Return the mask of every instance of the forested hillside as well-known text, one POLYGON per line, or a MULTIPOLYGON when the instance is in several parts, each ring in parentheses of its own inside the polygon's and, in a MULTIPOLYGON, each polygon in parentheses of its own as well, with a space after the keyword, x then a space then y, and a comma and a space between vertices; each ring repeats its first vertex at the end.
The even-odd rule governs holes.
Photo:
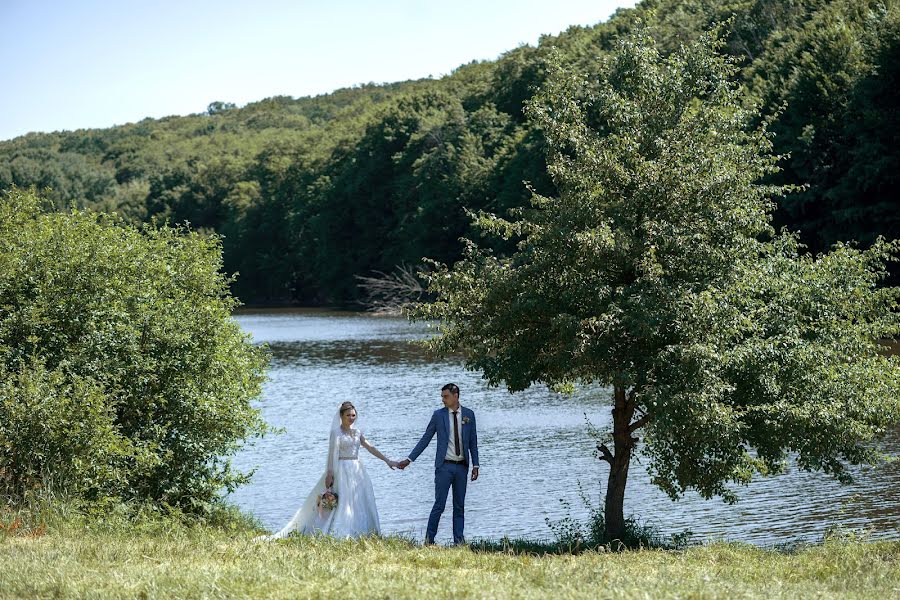
POLYGON ((542 133, 524 118, 523 106, 542 84, 551 55, 589 75, 596 73, 613 40, 641 19, 651 24, 661 48, 669 52, 719 21, 729 19, 727 51, 739 59, 748 102, 759 102, 773 119, 776 152, 787 155, 778 182, 808 186, 784 200, 777 213, 778 224, 800 231, 813 252, 824 249, 837 239, 869 243, 877 236, 900 237, 900 0, 646 0, 633 9, 619 11, 608 21, 592 27, 573 27, 558 36, 544 36, 537 47, 522 46, 493 61, 467 63, 442 79, 362 86, 312 98, 273 97, 241 107, 214 101, 205 114, 149 120, 106 129, 32 134, 0 143, 0 185, 52 187, 51 197, 58 207, 73 205, 117 212, 136 222, 161 218, 224 234, 225 269, 240 272, 234 291, 245 303, 351 304, 360 296, 355 277, 418 262, 425 256, 452 263, 461 252, 460 236, 473 236, 466 210, 506 213, 529 198, 525 182, 543 193, 554 193, 546 173, 542 133))

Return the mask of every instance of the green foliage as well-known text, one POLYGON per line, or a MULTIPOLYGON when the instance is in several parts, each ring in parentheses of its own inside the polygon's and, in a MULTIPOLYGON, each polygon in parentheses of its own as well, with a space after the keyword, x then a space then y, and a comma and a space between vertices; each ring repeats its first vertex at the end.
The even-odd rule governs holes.
POLYGON ((899 245, 880 240, 865 252, 840 244, 830 253, 817 256, 801 253, 794 237, 783 235, 764 248, 759 260, 737 264, 729 278, 690 298, 681 321, 687 328, 706 333, 687 345, 668 348, 647 437, 654 481, 674 497, 693 486, 705 495, 720 494, 731 500, 735 496, 721 481, 749 482, 752 472, 774 473, 782 470, 789 452, 793 454, 800 469, 824 471, 848 482, 845 464, 874 463, 880 456, 873 441, 900 422, 900 367, 896 356, 884 356, 879 340, 898 336, 897 288, 877 287, 888 261, 895 260, 899 245))
POLYGON ((879 234, 893 238, 900 237, 900 226, 893 200, 899 194, 896 173, 900 172, 900 156, 894 140, 900 127, 898 115, 897 57, 900 50, 900 6, 895 2, 830 2, 789 35, 769 59, 754 66, 755 77, 760 79, 759 92, 769 106, 787 105, 773 127, 780 141, 780 150, 791 153, 782 180, 810 182, 808 189, 784 202, 782 222, 800 225, 811 248, 819 250, 838 240, 854 239, 870 245, 879 234))
POLYGON ((57 208, 65 208, 72 203, 96 201, 109 195, 115 187, 115 171, 107 167, 97 165, 83 154, 64 150, 55 151, 45 148, 25 148, 14 152, 7 156, 5 167, 1 172, 3 188, 10 185, 29 186, 36 186, 42 189, 49 187, 52 191, 52 198, 57 208))
MULTIPOLYGON (((554 544, 544 549, 544 553, 575 554, 587 551, 619 551, 627 549, 657 548, 662 549, 685 549, 690 543, 692 533, 688 531, 668 537, 664 536, 655 527, 640 523, 634 516, 625 520, 625 534, 621 538, 611 539, 608 535, 602 503, 595 504, 579 482, 578 487, 578 496, 589 514, 586 522, 582 523, 571 515, 571 502, 561 497, 560 502, 565 512, 565 516, 558 520, 544 519, 554 537, 554 544)), ((481 544, 486 550, 491 544, 481 544)))
POLYGON ((733 483, 746 484, 754 474, 778 472, 791 452, 801 469, 822 470, 846 481, 845 463, 871 462, 879 456, 870 442, 900 422, 900 361, 882 355, 879 341, 900 335, 899 288, 878 287, 900 244, 879 239, 866 251, 842 244, 826 255, 805 254, 794 235, 770 228, 773 199, 793 189, 760 183, 778 172, 767 120, 761 120, 734 80, 735 62, 718 52, 724 44, 715 31, 665 57, 646 30, 621 39, 617 52, 588 73, 557 62, 528 112, 549 143, 548 168, 560 193, 554 197, 534 193, 530 207, 507 220, 484 212, 477 221, 482 229, 518 242, 515 253, 503 257, 469 242, 464 259, 451 268, 442 265, 430 276, 430 289, 439 301, 414 308, 413 318, 440 320, 441 335, 429 343, 437 353, 465 351, 468 368, 481 371, 489 383, 517 391, 534 384, 598 383, 614 387, 614 455, 603 445, 601 458, 611 463, 605 519, 609 536, 611 504, 619 507, 612 533, 623 535, 621 505, 635 431, 643 429, 652 480, 674 499, 688 489, 734 501, 733 483))
POLYGON ((774 158, 759 153, 769 145, 765 130, 745 131, 754 114, 737 107, 738 91, 728 78, 731 70, 726 59, 697 44, 666 61, 661 61, 651 37, 629 40, 600 76, 588 77, 558 65, 530 112, 550 146, 549 170, 562 194, 557 199, 534 194, 531 210, 519 210, 514 221, 483 213, 477 224, 493 235, 519 239, 518 251, 510 257, 497 257, 469 245, 466 259, 432 279, 445 301, 422 307, 422 316, 446 319, 446 334, 435 342, 438 350, 472 347, 470 367, 483 371, 491 383, 505 382, 513 392, 538 382, 554 385, 580 379, 608 384, 620 380, 637 381, 647 355, 672 342, 655 324, 672 320, 681 295, 690 294, 757 250, 756 236, 768 232, 768 195, 779 190, 753 183, 774 169, 774 158), (634 340, 644 340, 646 345, 634 347, 634 340))
POLYGON ((526 181, 542 195, 556 194, 545 161, 545 139, 523 110, 546 80, 553 61, 592 74, 615 47, 616 40, 643 22, 654 26, 652 34, 662 55, 672 54, 715 24, 726 20, 723 51, 737 60, 733 76, 746 86, 746 101, 757 99, 776 136, 773 151, 784 158, 772 183, 808 186, 802 191, 776 200, 775 224, 797 231, 813 251, 825 250, 836 241, 854 240, 868 246, 879 236, 900 238, 900 220, 895 205, 900 167, 897 78, 900 3, 894 0, 643 0, 635 8, 618 10, 607 22, 542 37, 537 45, 514 48, 495 61, 469 62, 442 79, 365 85, 308 98, 273 97, 241 107, 215 100, 200 114, 144 121, 108 129, 35 134, 0 143, 0 190, 11 186, 48 188, 58 209, 76 206, 117 213, 135 223, 161 218, 222 234, 225 270, 242 274, 232 291, 250 303, 350 304, 359 298, 355 277, 432 257, 451 264, 463 255, 459 237, 469 237, 507 254, 512 246, 472 230, 464 211, 488 210, 501 215, 528 204, 526 181))
POLYGON ((47 485, 70 495, 93 499, 117 494, 127 478, 128 460, 137 461, 150 458, 131 451, 129 441, 116 428, 114 409, 108 403, 102 386, 94 380, 78 376, 68 376, 60 370, 49 372, 35 356, 29 364, 23 364, 15 371, 0 370, 0 495, 21 499, 26 492, 47 485))
POLYGON ((347 281, 346 274, 391 270, 395 265, 419 261, 428 251, 438 258, 453 260, 459 253, 459 237, 469 228, 465 209, 485 207, 491 200, 490 189, 498 176, 503 176, 503 166, 521 137, 521 129, 505 114, 488 105, 467 113, 457 97, 428 90, 419 94, 404 96, 388 107, 379 121, 370 126, 354 148, 327 167, 327 179, 322 185, 323 200, 309 207, 308 226, 312 229, 315 245, 310 253, 316 266, 315 279, 331 291, 330 301, 338 301, 356 296, 355 281, 347 281))
POLYGON ((260 394, 265 362, 264 352, 252 345, 230 316, 237 302, 228 292, 229 279, 221 274, 221 251, 218 239, 167 226, 146 226, 139 230, 115 218, 90 212, 42 212, 36 193, 13 189, 0 197, 0 369, 5 383, 0 388, 0 436, 2 479, 9 491, 19 495, 34 483, 49 483, 90 497, 113 496, 151 500, 198 509, 216 498, 222 487, 231 488, 246 478, 230 470, 226 457, 247 437, 265 432, 265 426, 249 402, 260 394))

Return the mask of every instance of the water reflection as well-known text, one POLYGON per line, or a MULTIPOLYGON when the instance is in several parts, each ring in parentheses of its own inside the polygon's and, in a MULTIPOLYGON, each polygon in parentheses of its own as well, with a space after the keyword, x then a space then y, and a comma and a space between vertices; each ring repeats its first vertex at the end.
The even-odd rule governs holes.
POLYGON ((426 353, 422 346, 412 341, 349 340, 316 342, 308 341, 277 341, 269 344, 272 357, 272 364, 276 366, 293 365, 302 367, 313 366, 326 362, 337 363, 347 366, 358 366, 386 364, 415 366, 433 362, 433 358, 426 353))
MULTIPOLYGON (((415 341, 430 333, 426 327, 409 325, 405 320, 357 314, 304 311, 243 312, 236 319, 259 342, 269 344, 273 365, 259 406, 268 423, 285 428, 285 434, 267 437, 241 453, 234 461, 239 468, 259 467, 252 483, 234 493, 232 499, 274 529, 286 522, 324 469, 327 427, 339 402, 353 400, 368 438, 389 457, 402 459, 419 439, 433 410, 440 407, 439 388, 451 380, 461 385, 461 402, 477 411, 483 477, 469 487, 467 502, 467 534, 470 538, 511 536, 546 537, 551 534, 544 521, 567 515, 558 499, 571 500, 573 517, 586 518, 587 511, 578 498, 579 481, 596 504, 600 499, 608 471, 593 457, 594 443, 587 434, 585 418, 603 430, 609 423, 608 391, 593 387, 567 397, 538 387, 512 396, 503 389, 489 388, 477 373, 465 372, 458 360, 430 358, 415 341)), ((689 529, 702 538, 723 538, 767 544, 803 539, 816 540, 832 524, 871 528, 875 537, 900 537, 900 460, 873 468, 858 469, 856 484, 841 486, 822 475, 797 472, 758 481, 739 491, 741 501, 733 506, 691 495, 674 503, 652 485, 642 465, 634 464, 629 480, 625 512, 641 517, 669 534, 689 529)), ((422 537, 433 497, 433 444, 411 468, 394 473, 367 453, 363 458, 374 485, 384 531, 422 537)), ((450 519, 443 519, 437 540, 450 541, 450 519)), ((900 434, 888 439, 887 450, 896 455, 900 449, 900 434)))

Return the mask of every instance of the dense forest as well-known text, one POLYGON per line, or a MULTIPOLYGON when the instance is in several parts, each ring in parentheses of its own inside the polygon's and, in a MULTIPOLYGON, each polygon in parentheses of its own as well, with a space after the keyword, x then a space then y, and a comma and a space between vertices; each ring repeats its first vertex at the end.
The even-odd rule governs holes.
POLYGON ((727 20, 727 51, 738 59, 747 102, 759 103, 775 134, 775 152, 785 155, 776 183, 806 186, 780 201, 775 224, 799 231, 811 251, 822 251, 838 240, 856 240, 865 247, 879 235, 900 238, 900 0, 644 0, 636 8, 619 10, 609 20, 592 27, 573 27, 557 36, 543 36, 537 46, 520 46, 494 61, 466 63, 444 78, 355 87, 312 98, 273 97, 241 107, 214 101, 203 114, 152 119, 106 129, 31 134, 0 143, 0 190, 11 186, 49 188, 48 197, 60 208, 75 206, 118 213, 134 223, 163 219, 223 235, 225 271, 240 272, 233 290, 247 304, 351 305, 361 298, 356 276, 390 271, 400 264, 418 264, 424 256, 451 263, 461 255, 460 237, 477 237, 468 211, 484 210, 501 215, 526 203, 530 188, 549 194, 555 193, 546 172, 544 138, 538 126, 526 119, 523 108, 541 86, 551 60, 561 60, 588 77, 598 72, 614 41, 641 21, 650 24, 660 49, 670 53, 716 23, 727 20))

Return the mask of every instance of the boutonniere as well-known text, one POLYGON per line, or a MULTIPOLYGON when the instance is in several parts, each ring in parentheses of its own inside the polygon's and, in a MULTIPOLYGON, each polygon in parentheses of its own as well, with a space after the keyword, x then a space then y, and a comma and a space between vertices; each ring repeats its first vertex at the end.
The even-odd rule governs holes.
POLYGON ((462 424, 465 425, 469 423, 470 421, 469 417, 465 416, 463 416, 462 419, 462 424))

